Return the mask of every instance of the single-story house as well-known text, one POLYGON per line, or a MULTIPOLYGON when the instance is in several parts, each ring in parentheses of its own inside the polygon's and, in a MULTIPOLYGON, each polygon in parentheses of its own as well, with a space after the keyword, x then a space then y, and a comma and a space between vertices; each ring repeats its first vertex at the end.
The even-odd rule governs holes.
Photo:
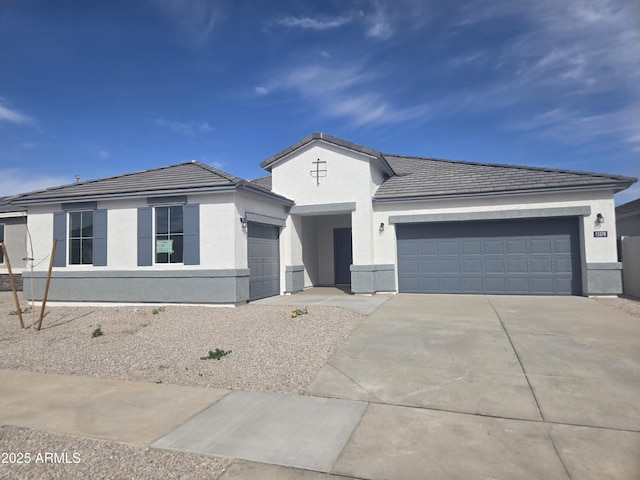
POLYGON ((4 197, 0 199, 0 242, 4 242, 9 259, 5 258, 4 252, 0 248, 0 291, 4 291, 11 290, 9 275, 9 263, 11 266, 11 270, 14 276, 14 281, 17 289, 22 290, 22 274, 26 264, 27 250, 26 212, 23 207, 18 207, 10 203, 10 198, 4 197))
POLYGON ((268 296, 296 292, 311 286, 348 285, 354 294, 389 292, 544 295, 596 295, 621 293, 621 266, 617 258, 613 195, 637 181, 624 176, 512 165, 467 162, 388 154, 321 133, 314 133, 264 160, 260 165, 270 174, 250 182, 195 161, 67 185, 21 195, 12 200, 12 205, 27 209, 36 265, 33 275, 34 298, 42 298, 48 261, 44 261, 57 240, 49 299, 53 301, 81 301, 239 303, 268 296))
POLYGON ((616 219, 617 233, 618 237, 627 236, 631 237, 634 236, 640 236, 640 198, 634 200, 618 206, 616 209, 616 219))

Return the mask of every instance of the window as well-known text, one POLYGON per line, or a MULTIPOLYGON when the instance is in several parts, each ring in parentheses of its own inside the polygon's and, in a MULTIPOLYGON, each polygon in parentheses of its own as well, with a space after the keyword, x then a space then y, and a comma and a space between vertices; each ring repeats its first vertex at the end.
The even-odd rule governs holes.
POLYGON ((183 205, 178 206, 164 206, 155 208, 155 258, 156 263, 183 263, 184 215, 183 205))
POLYGON ((82 211, 78 212, 69 212, 69 264, 76 265, 93 264, 93 211, 82 211))
MULTIPOLYGON (((0 224, 0 243, 3 242, 4 242, 4 224, 0 224)), ((4 254, 2 249, 0 247, 0 264, 4 263, 4 254)))

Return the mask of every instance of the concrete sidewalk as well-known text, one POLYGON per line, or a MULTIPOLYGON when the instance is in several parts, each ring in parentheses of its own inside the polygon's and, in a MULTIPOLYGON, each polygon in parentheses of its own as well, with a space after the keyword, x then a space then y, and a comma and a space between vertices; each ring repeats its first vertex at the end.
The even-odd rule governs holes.
POLYGON ((0 423, 159 448, 236 458, 222 479, 408 479, 494 478, 499 479, 640 479, 640 323, 637 319, 585 298, 396 295, 373 312, 326 365, 309 388, 309 397, 194 388, 0 370, 0 423))
POLYGON ((302 307, 311 305, 334 306, 339 307, 365 315, 369 315, 393 296, 392 294, 387 295, 383 294, 371 295, 355 295, 346 290, 335 287, 314 287, 297 293, 292 295, 283 295, 265 298, 251 302, 252 304, 263 305, 288 305, 302 307))

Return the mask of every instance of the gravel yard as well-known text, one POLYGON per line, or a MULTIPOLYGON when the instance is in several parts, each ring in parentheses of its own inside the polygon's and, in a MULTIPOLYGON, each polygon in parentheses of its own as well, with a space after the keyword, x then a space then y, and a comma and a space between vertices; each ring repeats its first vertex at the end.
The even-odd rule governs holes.
POLYGON ((16 480, 118 479, 198 480, 219 478, 232 460, 208 456, 151 449, 92 439, 63 435, 57 435, 3 425, 0 429, 0 452, 30 453, 29 463, 0 463, 0 478, 16 480), (57 455, 57 463, 46 457, 46 453, 57 455))
POLYGON ((335 307, 315 306, 308 309, 308 313, 291 319, 292 306, 247 305, 236 308, 185 306, 168 306, 158 309, 151 306, 135 307, 48 307, 41 332, 31 328, 33 321, 37 322, 39 312, 23 314, 26 329, 21 331, 17 315, 8 315, 15 307, 10 292, 0 292, 0 368, 158 383, 291 394, 302 394, 338 346, 342 344, 364 317, 359 314, 335 307), (217 349, 230 353, 219 359, 201 359, 217 349), (93 338, 93 332, 99 328, 103 335, 93 338))
MULTIPOLYGON (((30 326, 38 320, 39 311, 23 314, 26 330, 20 330, 18 315, 9 315, 15 308, 11 292, 0 292, 0 368, 40 372, 204 387, 297 394, 303 392, 332 354, 347 338, 364 317, 357 313, 334 307, 310 307, 307 313, 291 319, 292 307, 248 305, 236 308, 181 306, 167 306, 162 309, 150 306, 138 307, 48 307, 41 332, 37 332, 30 326), (219 360, 202 358, 217 350, 231 351, 219 360), (98 326, 102 332, 101 336, 91 336, 98 326)), ((0 478, 25 479, 184 479, 219 478, 232 460, 191 454, 165 451, 0 425, 0 452, 31 452, 32 460, 29 465, 0 465, 0 478), (35 462, 36 454, 46 452, 61 454, 67 452, 69 459, 77 452, 80 460, 77 464, 44 464, 35 462)))

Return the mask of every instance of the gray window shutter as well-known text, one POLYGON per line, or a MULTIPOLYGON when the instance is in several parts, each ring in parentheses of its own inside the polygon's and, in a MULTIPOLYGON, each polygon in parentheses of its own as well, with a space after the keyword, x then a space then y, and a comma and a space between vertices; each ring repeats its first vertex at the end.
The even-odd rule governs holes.
POLYGON ((107 266, 107 209, 98 209, 93 211, 93 266, 107 266))
POLYGON ((152 215, 152 207, 143 207, 138 208, 137 221, 137 250, 138 266, 151 266, 153 262, 152 215))
POLYGON ((200 229, 199 208, 199 204, 186 204, 184 207, 184 242, 183 261, 184 265, 200 265, 200 229))
POLYGON ((66 267, 66 249, 67 237, 66 212, 54 212, 53 217, 53 238, 57 241, 53 266, 56 267, 66 267))

